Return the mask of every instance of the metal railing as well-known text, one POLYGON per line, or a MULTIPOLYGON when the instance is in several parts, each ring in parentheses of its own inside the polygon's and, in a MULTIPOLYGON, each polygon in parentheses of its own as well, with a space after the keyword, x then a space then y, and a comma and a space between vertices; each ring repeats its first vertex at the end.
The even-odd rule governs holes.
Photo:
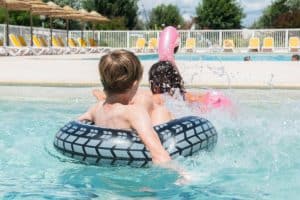
MULTIPOLYGON (((196 42, 196 49, 197 49, 223 48, 223 41, 227 39, 233 40, 235 48, 240 50, 248 48, 250 38, 255 37, 259 38, 262 46, 264 38, 268 37, 272 37, 274 40, 274 48, 281 49, 289 49, 289 37, 300 37, 300 29, 242 29, 240 30, 203 30, 179 31, 180 37, 180 41, 181 47, 185 48, 186 44, 187 38, 195 38, 196 42)), ((104 46, 116 48, 136 48, 136 42, 138 38, 145 38, 147 42, 151 38, 155 38, 159 39, 160 31, 153 31, 148 31, 83 31, 83 38, 87 40, 91 37, 95 38, 100 46, 104 46)), ((81 31, 71 31, 69 36, 76 38, 81 36, 81 31)))
MULTIPOLYGON (((289 37, 300 37, 300 29, 243 29, 239 30, 179 30, 181 43, 181 47, 185 48, 187 38, 195 38, 196 42, 196 49, 205 50, 207 49, 222 48, 224 40, 228 39, 233 40, 235 49, 240 50, 247 49, 249 44, 249 39, 253 37, 259 37, 261 45, 265 37, 272 37, 274 40, 274 49, 289 49, 289 37)), ((147 42, 151 38, 159 38, 160 31, 154 31, 151 30, 147 31, 82 31, 69 31, 69 37, 76 39, 81 37, 82 33, 84 39, 88 41, 89 38, 94 38, 99 46, 104 46, 114 48, 135 48, 137 39, 140 38, 145 38, 147 42)), ((30 45, 30 27, 9 25, 9 32, 18 35, 22 35, 25 39, 28 45, 30 45)), ((33 34, 43 36, 50 43, 50 31, 49 29, 34 27, 33 30, 33 34)), ((57 30, 53 29, 53 36, 60 36, 66 44, 67 33, 66 30, 57 30)), ((6 33, 6 26, 0 23, 0 39, 6 45, 5 31, 6 33)))

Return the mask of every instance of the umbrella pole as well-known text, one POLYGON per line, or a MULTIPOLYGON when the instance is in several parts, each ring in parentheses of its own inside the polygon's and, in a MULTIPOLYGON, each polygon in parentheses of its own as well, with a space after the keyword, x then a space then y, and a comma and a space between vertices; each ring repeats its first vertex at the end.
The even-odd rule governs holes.
POLYGON ((33 20, 32 13, 30 10, 30 27, 31 41, 31 46, 33 46, 33 20))
POLYGON ((68 18, 66 22, 67 28, 67 46, 69 46, 69 41, 68 43, 69 39, 69 20, 68 18))
POLYGON ((9 46, 9 11, 6 9, 5 8, 6 12, 5 11, 6 19, 6 46, 9 46))
POLYGON ((50 45, 52 48, 52 41, 53 43, 52 39, 53 41, 52 34, 53 36, 52 27, 53 29, 52 22, 52 17, 50 17, 50 45))
POLYGON ((93 26, 93 40, 95 40, 95 24, 94 22, 92 28, 93 26))

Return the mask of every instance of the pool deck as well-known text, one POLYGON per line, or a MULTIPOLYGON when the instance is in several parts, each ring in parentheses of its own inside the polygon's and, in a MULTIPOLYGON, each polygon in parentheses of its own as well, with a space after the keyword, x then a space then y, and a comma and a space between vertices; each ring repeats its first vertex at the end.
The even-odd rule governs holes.
MULTIPOLYGON (((196 88, 199 87, 203 88, 207 87, 220 88, 258 88, 265 89, 269 88, 288 89, 300 89, 300 62, 232 62, 179 61, 177 63, 187 86, 196 88)), ((37 57, 33 56, 21 57, 0 57, 0 85, 37 86, 88 87, 90 86, 95 87, 100 86, 98 71, 98 60, 101 55, 65 55, 63 56, 41 56, 37 57)), ((148 85, 147 77, 147 72, 153 63, 153 61, 142 61, 145 73, 142 81, 142 85, 148 85)))

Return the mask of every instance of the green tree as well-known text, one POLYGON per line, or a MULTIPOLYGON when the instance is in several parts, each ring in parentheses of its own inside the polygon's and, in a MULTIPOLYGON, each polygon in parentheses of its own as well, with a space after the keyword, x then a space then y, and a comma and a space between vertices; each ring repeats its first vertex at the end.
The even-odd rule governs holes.
MULTIPOLYGON (((86 9, 90 11, 95 10, 101 14, 110 18, 119 18, 113 21, 118 22, 122 22, 123 20, 124 25, 129 29, 133 29, 136 26, 138 17, 138 4, 137 6, 138 0, 85 0, 82 2, 82 6, 86 9), (123 18, 121 21, 120 18, 123 18)), ((122 24, 117 24, 117 27, 122 26, 122 24)), ((105 28, 105 24, 101 26, 105 28)), ((108 25, 106 26, 112 26, 110 25, 106 24, 108 25)))
POLYGON ((240 5, 235 1, 237 0, 203 0, 202 3, 199 3, 196 9, 196 13, 197 15, 196 20, 197 24, 200 28, 215 29, 235 29, 240 28, 242 27, 241 22, 245 15, 243 12, 243 10, 240 5))
POLYGON ((156 29, 157 27, 161 27, 162 25, 167 26, 174 26, 183 25, 183 19, 181 15, 177 6, 171 4, 165 5, 166 4, 161 4, 151 10, 150 15, 150 20, 148 26, 153 29, 156 29))
POLYGON ((296 9, 294 10, 299 9, 300 9, 300 1, 298 0, 287 0, 286 5, 287 3, 287 6, 291 9, 296 9))
MULTIPOLYGON (((29 26, 30 24, 30 16, 29 12, 23 11, 9 11, 9 24, 14 25, 18 25, 29 26)), ((0 24, 2 24, 6 23, 6 12, 4 9, 0 9, 0 24)), ((39 16, 33 16, 33 24, 37 26, 41 26, 42 22, 42 21, 39 16)))
POLYGON ((260 17, 258 21, 253 24, 254 29, 255 28, 299 28, 300 26, 300 1, 298 0, 276 0, 269 6, 263 11, 263 15, 260 17))
MULTIPOLYGON (((112 18, 108 23, 101 23, 97 24, 95 28, 98 30, 127 30, 127 27, 125 25, 125 21, 124 17, 116 17, 112 18)), ((89 24, 91 28, 92 25, 93 24, 89 24)))

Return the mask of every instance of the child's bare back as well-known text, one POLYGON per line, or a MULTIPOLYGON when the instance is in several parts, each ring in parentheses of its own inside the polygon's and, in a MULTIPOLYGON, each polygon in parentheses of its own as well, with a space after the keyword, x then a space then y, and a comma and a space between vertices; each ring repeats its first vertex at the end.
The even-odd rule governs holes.
POLYGON ((79 120, 88 120, 93 121, 96 125, 104 128, 117 129, 130 130, 134 130, 134 127, 132 127, 132 121, 135 121, 134 116, 139 115, 140 112, 144 112, 146 110, 145 109, 141 107, 134 104, 130 105, 124 105, 119 103, 115 103, 111 104, 104 101, 101 101, 91 107, 88 111, 79 118, 79 120))
POLYGON ((152 101, 142 101, 142 103, 136 104, 131 103, 136 95, 143 71, 141 64, 137 57, 131 52, 123 50, 119 50, 110 53, 102 57, 99 66, 99 70, 102 84, 103 84, 106 99, 97 103, 97 104, 93 106, 85 113, 79 117, 79 120, 91 120, 97 125, 105 128, 118 129, 128 129, 135 130, 138 135, 149 151, 152 157, 152 161, 155 163, 164 163, 170 161, 171 159, 168 153, 163 147, 157 134, 153 128, 149 112, 153 103, 152 101))

